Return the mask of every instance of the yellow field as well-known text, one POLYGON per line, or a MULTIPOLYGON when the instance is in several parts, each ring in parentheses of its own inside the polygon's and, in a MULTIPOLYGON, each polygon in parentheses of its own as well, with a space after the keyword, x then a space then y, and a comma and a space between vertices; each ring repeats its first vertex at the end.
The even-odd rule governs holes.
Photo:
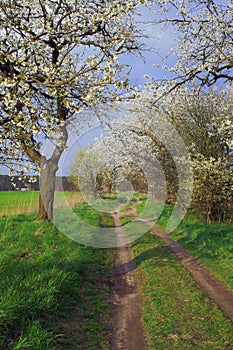
MULTIPOLYGON (((22 192, 0 191, 0 216, 15 215, 25 213, 36 212, 38 209, 39 196, 39 192, 22 192)), ((67 200, 71 207, 73 207, 78 204, 82 202, 82 197, 80 193, 76 192, 66 192, 65 195, 67 200)), ((59 199, 63 193, 57 192, 55 194, 55 207, 59 207, 60 200, 59 199)))

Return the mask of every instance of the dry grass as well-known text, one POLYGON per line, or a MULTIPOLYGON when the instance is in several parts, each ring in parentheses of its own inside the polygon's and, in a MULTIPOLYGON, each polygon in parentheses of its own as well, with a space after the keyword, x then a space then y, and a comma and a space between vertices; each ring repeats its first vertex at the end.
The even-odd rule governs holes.
POLYGON ((7 216, 20 214, 25 213, 29 213, 34 212, 38 210, 38 204, 39 192, 8 192, 2 191, 4 192, 0 192, 0 216, 7 216))
MULTIPOLYGON (((65 192, 66 201, 72 209, 78 205, 79 205, 83 202, 83 198, 81 194, 82 193, 76 192, 67 192, 66 194, 65 192)), ((56 192, 54 206, 55 208, 59 208, 59 207, 63 206, 64 200, 60 200, 60 194, 56 192)))
MULTIPOLYGON (((0 194, 0 217, 7 216, 22 214, 26 214, 38 211, 39 192, 8 192, 2 191, 0 194)), ((78 205, 83 201, 81 194, 76 192, 66 192, 65 194, 66 200, 71 207, 73 208, 78 205)), ((62 206, 64 202, 64 198, 62 201, 63 193, 57 192, 56 191, 55 196, 54 208, 58 208, 62 206)))

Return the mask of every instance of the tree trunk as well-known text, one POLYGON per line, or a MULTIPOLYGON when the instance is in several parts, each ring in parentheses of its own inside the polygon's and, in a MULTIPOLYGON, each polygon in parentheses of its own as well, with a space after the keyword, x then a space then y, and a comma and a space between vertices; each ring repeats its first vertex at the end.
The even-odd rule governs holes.
POLYGON ((40 176, 40 188, 39 205, 39 209, 38 213, 37 218, 46 221, 51 221, 53 218, 53 212, 54 196, 55 188, 56 176, 56 172, 58 168, 58 166, 54 161, 48 160, 47 161, 44 157, 40 176))
POLYGON ((207 223, 209 226, 212 222, 212 206, 210 202, 207 202, 207 217, 206 215, 207 219, 207 223))
POLYGON ((233 223, 233 197, 231 198, 230 209, 230 223, 233 223))

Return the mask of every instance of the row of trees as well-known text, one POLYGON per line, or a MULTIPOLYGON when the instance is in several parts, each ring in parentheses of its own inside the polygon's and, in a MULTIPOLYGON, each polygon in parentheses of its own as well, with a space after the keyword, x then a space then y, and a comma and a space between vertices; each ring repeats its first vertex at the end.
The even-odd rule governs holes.
POLYGON ((125 180, 127 180, 131 183, 134 190, 140 192, 148 192, 147 180, 142 170, 138 165, 128 158, 124 160, 124 155, 122 152, 122 148, 118 147, 113 147, 108 137, 100 139, 95 143, 84 148, 78 149, 70 168, 70 172, 69 181, 85 196, 89 196, 93 198, 98 198, 107 194, 116 192, 125 180), (114 154, 112 151, 114 148, 114 154))
POLYGON ((79 183, 80 188, 83 193, 91 193, 96 197, 98 192, 116 190, 118 182, 125 180, 130 181, 134 190, 146 190, 158 200, 165 200, 169 203, 179 202, 185 207, 189 202, 189 198, 192 194, 192 206, 202 219, 210 223, 232 218, 233 179, 232 175, 233 165, 232 155, 233 147, 233 112, 232 108, 233 88, 201 92, 196 88, 192 89, 183 89, 163 97, 155 108, 155 95, 144 92, 138 99, 123 107, 131 110, 128 115, 116 121, 109 130, 109 135, 95 142, 95 144, 79 151, 71 169, 73 175, 72 180, 79 183), (166 185, 166 198, 164 193, 166 185))

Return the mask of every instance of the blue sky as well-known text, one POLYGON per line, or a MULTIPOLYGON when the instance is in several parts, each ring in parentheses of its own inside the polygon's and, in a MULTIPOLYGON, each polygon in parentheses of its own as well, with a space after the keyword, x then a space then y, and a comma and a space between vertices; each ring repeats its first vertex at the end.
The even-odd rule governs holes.
POLYGON ((168 74, 162 69, 153 67, 154 64, 158 64, 162 65, 173 66, 174 64, 175 57, 170 56, 167 60, 165 58, 173 47, 177 44, 176 35, 172 26, 170 26, 164 30, 164 26, 161 24, 155 23, 155 15, 150 11, 144 7, 141 7, 140 11, 141 17, 137 16, 137 20, 142 31, 149 37, 147 38, 143 38, 141 41, 145 46, 144 56, 145 62, 140 58, 133 55, 127 55, 123 58, 120 59, 120 62, 128 64, 132 69, 130 77, 131 83, 141 89, 147 81, 144 77, 144 75, 152 76, 157 80, 163 79, 165 74, 168 74))

